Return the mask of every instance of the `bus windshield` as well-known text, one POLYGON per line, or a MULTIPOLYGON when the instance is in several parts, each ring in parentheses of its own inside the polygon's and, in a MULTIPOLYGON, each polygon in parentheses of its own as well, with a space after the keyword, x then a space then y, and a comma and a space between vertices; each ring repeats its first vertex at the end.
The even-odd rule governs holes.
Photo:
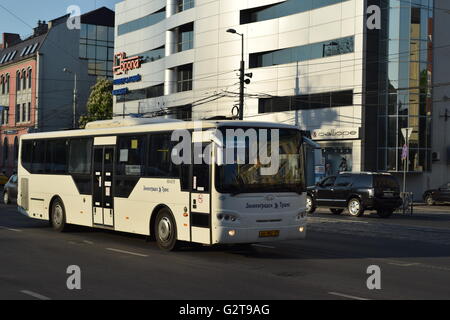
MULTIPOLYGON (((237 161, 233 164, 229 164, 229 161, 222 165, 217 165, 216 173, 216 187, 219 192, 235 194, 241 193, 292 192, 300 193, 304 192, 304 165, 302 147, 302 137, 300 131, 291 129, 277 129, 279 132, 279 150, 278 154, 279 164, 275 174, 262 174, 261 169, 272 166, 261 164, 259 157, 256 163, 245 162, 245 164, 238 164, 237 161)), ((260 138, 259 129, 255 129, 258 133, 258 156, 261 148, 267 148, 267 153, 270 158, 271 155, 271 134, 267 133, 268 142, 262 142, 260 138)), ((249 155, 249 139, 245 140, 246 157, 248 161, 249 155)), ((227 135, 223 132, 224 140, 227 135)))

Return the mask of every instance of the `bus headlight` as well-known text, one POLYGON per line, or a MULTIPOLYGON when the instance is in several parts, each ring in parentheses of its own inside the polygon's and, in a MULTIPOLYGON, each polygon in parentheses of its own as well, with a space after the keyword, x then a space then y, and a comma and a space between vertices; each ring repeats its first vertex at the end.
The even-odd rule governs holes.
POLYGON ((236 234, 236 230, 231 230, 229 231, 228 232, 228 233, 230 237, 234 237, 236 234))
POLYGON ((305 229, 304 227, 299 227, 299 232, 302 233, 306 230, 305 229))

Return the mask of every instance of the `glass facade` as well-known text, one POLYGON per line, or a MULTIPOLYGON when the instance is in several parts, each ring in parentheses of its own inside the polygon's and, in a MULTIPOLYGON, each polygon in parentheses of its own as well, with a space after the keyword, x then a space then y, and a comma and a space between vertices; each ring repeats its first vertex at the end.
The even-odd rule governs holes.
POLYGON ((195 1, 193 0, 177 0, 177 4, 176 11, 177 13, 193 8, 195 5, 195 1))
POLYGON ((404 128, 412 128, 413 132, 409 140, 409 162, 406 167, 408 172, 422 172, 431 170, 431 127, 432 99, 431 95, 432 63, 432 50, 433 0, 391 0, 385 2, 383 9, 384 14, 388 17, 388 26, 382 36, 380 49, 381 55, 380 71, 381 99, 378 112, 378 127, 380 134, 378 138, 378 169, 392 171, 403 171, 406 162, 401 159, 402 149, 406 142, 401 131, 404 128))
POLYGON ((254 68, 271 66, 311 60, 345 54, 354 52, 354 36, 337 39, 295 47, 287 48, 273 51, 254 53, 250 54, 250 68, 254 68))
POLYGON ((80 41, 80 58, 88 59, 88 71, 90 75, 94 75, 112 78, 113 74, 114 44, 114 27, 101 26, 99 25, 81 24, 80 41))
POLYGON ((268 20, 275 19, 290 15, 308 11, 335 4, 343 2, 348 0, 288 0, 281 3, 244 10, 241 11, 240 23, 244 24, 268 20))
POLYGON ((164 6, 164 8, 156 12, 135 20, 122 24, 118 26, 118 36, 119 36, 151 26, 159 22, 160 22, 166 18, 166 9, 164 6))

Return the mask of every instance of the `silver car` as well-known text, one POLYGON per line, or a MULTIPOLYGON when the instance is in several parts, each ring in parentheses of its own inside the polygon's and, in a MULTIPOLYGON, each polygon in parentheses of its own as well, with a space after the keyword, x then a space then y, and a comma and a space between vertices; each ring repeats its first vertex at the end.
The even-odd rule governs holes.
POLYGON ((3 199, 5 204, 17 203, 17 188, 18 178, 16 174, 15 174, 10 177, 10 178, 6 184, 5 184, 3 192, 3 199))

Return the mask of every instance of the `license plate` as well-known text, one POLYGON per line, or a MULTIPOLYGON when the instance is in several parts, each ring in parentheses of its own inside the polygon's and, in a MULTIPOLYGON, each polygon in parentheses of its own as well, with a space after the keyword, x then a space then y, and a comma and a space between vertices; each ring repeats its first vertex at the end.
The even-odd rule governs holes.
POLYGON ((391 198, 395 195, 392 193, 384 193, 384 196, 387 197, 391 197, 391 198))
POLYGON ((278 237, 280 233, 280 231, 278 230, 272 230, 270 231, 260 231, 259 236, 261 238, 274 237, 278 237))

